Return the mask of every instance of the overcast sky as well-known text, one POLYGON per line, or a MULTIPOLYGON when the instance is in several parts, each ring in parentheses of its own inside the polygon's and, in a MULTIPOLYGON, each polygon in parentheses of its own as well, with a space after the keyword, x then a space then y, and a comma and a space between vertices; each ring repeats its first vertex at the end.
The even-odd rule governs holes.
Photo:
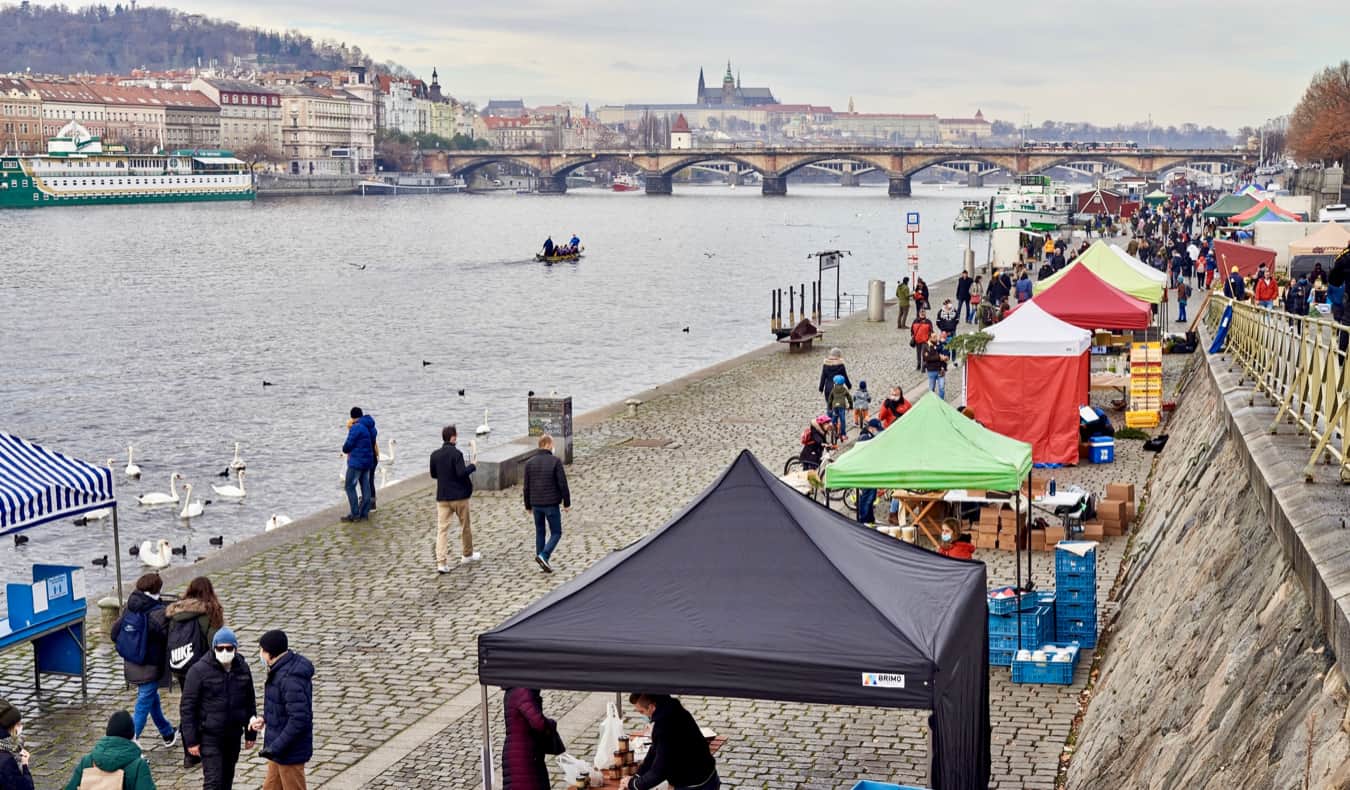
POLYGON ((709 0, 653 3, 648 0, 460 0, 454 3, 373 3, 368 0, 178 0, 170 6, 268 28, 293 29, 358 45, 377 60, 393 60, 428 78, 434 65, 448 93, 470 100, 523 97, 530 103, 570 100, 593 103, 693 102, 698 68, 704 66, 709 83, 719 83, 729 57, 748 86, 767 86, 784 103, 815 103, 845 110, 851 95, 859 112, 934 112, 946 116, 970 116, 980 107, 988 118, 1013 121, 1082 120, 1105 124, 1153 118, 1154 124, 1200 123, 1236 129, 1290 111, 1315 71, 1349 55, 1350 3, 1322 0, 1285 4, 1261 0, 1129 0, 1125 2, 1026 0, 1016 3, 952 0, 786 0, 732 3, 709 0))

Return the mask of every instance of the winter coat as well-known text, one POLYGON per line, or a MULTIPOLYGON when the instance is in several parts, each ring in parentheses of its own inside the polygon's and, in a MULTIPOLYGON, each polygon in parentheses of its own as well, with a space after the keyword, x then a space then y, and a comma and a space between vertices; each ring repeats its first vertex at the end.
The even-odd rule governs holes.
POLYGON ((958 329, 959 323, 959 312, 953 307, 950 308, 945 306, 938 310, 936 317, 936 326, 941 330, 954 335, 958 329))
POLYGON ((11 750, 16 748, 7 731, 0 730, 0 740, 5 741, 0 746, 0 790, 34 790, 34 784, 29 768, 20 765, 15 752, 11 750))
POLYGON ((239 653, 226 670, 212 653, 195 662, 188 671, 181 698, 180 725, 184 744, 189 747, 200 745, 204 736, 238 737, 257 712, 254 685, 248 664, 239 653))
POLYGON ((946 366, 946 361, 943 354, 938 348, 930 346, 924 357, 924 369, 928 372, 937 372, 941 373, 945 372, 946 366))
POLYGON ((984 295, 984 285, 980 282, 973 282, 969 289, 969 296, 972 302, 976 299, 984 295))
MULTIPOLYGON (((198 619, 200 629, 205 636, 207 645, 210 645, 218 628, 211 625, 204 601, 193 598, 183 598, 172 603, 165 609, 166 621, 166 639, 173 622, 188 620, 194 617, 198 619)), ((200 663, 202 659, 198 659, 196 663, 200 663)))
POLYGON ((1306 280, 1298 280, 1287 289, 1285 300, 1285 310, 1292 314, 1302 316, 1307 315, 1310 309, 1309 296, 1309 286, 1306 280))
POLYGON ((1245 281, 1240 273, 1233 273, 1226 282, 1224 290, 1224 294, 1238 301, 1245 301, 1247 298, 1245 281))
POLYGON ((834 376, 843 375, 845 385, 851 386, 843 359, 839 357, 830 356, 825 359, 823 364, 818 387, 818 393, 827 394, 833 386, 834 376))
POLYGON ((933 324, 926 318, 917 319, 911 323, 910 327, 912 344, 916 345, 926 343, 933 336, 933 324))
POLYGON ((541 507, 552 507, 561 504, 565 507, 570 507, 570 494, 563 462, 550 451, 544 450, 527 461, 524 469, 523 488, 524 504, 526 508, 541 507))
POLYGON ((1275 301, 1279 295, 1279 288, 1277 283, 1271 276, 1256 280, 1253 291, 1255 300, 1259 302, 1264 301, 1275 301))
POLYGON ((522 688, 508 688, 504 695, 505 739, 502 755, 502 790, 547 790, 551 787, 547 770, 545 749, 556 733, 556 722, 543 715, 541 696, 537 690, 522 688))
POLYGON ((1018 280, 1015 285, 1017 299, 1021 302, 1031 299, 1032 295, 1033 287, 1031 279, 1024 274, 1023 277, 1018 280))
POLYGON ((302 655, 288 651, 279 656, 269 667, 264 690, 264 717, 265 721, 263 757, 281 765, 299 765, 310 761, 313 751, 312 683, 314 672, 313 664, 302 655))
POLYGON ((883 401, 878 417, 884 428, 889 427, 893 422, 906 413, 911 408, 911 404, 906 400, 902 399, 898 401, 888 398, 883 401))
POLYGON ((667 698, 658 702, 652 717, 651 740, 650 749, 637 774, 630 783, 631 790, 650 790, 665 780, 675 787, 690 787, 705 783, 717 769, 706 739, 692 716, 676 699, 667 698))
POLYGON ((92 765, 103 771, 111 773, 119 770, 123 771, 123 790, 155 790, 155 786, 148 763, 142 755, 141 749, 131 740, 114 736, 106 736, 97 741, 91 753, 83 757, 77 765, 71 778, 66 786, 66 790, 78 790, 85 770, 92 765))
POLYGON ((377 441, 377 430, 373 418, 368 415, 364 415, 351 425, 346 441, 342 448, 342 452, 348 454, 348 467, 353 469, 362 470, 374 469, 376 462, 376 456, 375 445, 377 441))
POLYGON ((853 408, 853 399, 847 386, 843 384, 837 384, 830 390, 829 401, 830 408, 853 408))
POLYGON ((968 301, 970 294, 971 285, 973 284, 973 278, 967 276, 963 276, 958 279, 956 291, 956 298, 958 302, 968 301))
POLYGON ((870 393, 866 390, 859 389, 852 395, 853 403, 853 408, 857 410, 866 410, 870 408, 870 393))
POLYGON ((911 303, 911 289, 906 283, 902 282, 897 285, 895 294, 898 307, 903 308, 909 307, 911 303))
POLYGON ((462 453, 455 444, 447 442, 430 455, 430 476, 437 481, 436 499, 440 502, 448 502, 470 498, 473 490, 471 476, 476 470, 476 464, 466 464, 462 453))
POLYGON ((157 682, 165 677, 167 665, 166 639, 167 635, 167 619, 165 603, 137 589, 129 596, 124 612, 113 625, 110 634, 114 643, 128 612, 147 614, 147 631, 146 664, 137 664, 124 659, 124 676, 127 682, 134 685, 157 682))

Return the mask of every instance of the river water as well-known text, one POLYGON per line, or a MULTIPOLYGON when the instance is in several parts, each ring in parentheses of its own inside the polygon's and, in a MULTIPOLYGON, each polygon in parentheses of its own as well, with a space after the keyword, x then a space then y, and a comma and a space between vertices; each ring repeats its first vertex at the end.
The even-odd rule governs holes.
MULTIPOLYGON (((815 279, 814 250, 843 248, 842 291, 863 296, 868 278, 886 279, 888 292, 904 267, 905 211, 921 212, 921 272, 931 283, 958 272, 967 236, 950 228, 962 200, 989 195, 991 191, 916 185, 913 199, 889 200, 882 187, 793 186, 787 198, 763 198, 757 188, 679 187, 671 198, 578 189, 562 197, 511 194, 277 199, 247 204, 196 204, 0 212, 6 255, 0 275, 0 336, 8 358, 0 385, 0 428, 89 461, 114 458, 126 576, 140 573, 126 547, 159 537, 188 548, 185 562, 214 550, 207 538, 222 535, 227 544, 261 532, 273 512, 298 517, 344 500, 339 484, 344 421, 352 404, 376 418, 382 442, 398 441, 390 480, 421 474, 443 424, 455 422, 470 436, 487 414, 493 444, 524 434, 527 391, 570 393, 577 414, 768 343, 770 289, 815 279), (133 496, 167 489, 173 471, 194 485, 193 498, 213 500, 202 516, 184 524, 174 508, 141 508, 133 496), (577 265, 542 266, 531 257, 547 233, 560 240, 579 232, 587 253, 577 265), (211 493, 238 442, 243 443, 247 497, 233 503, 211 493), (128 443, 136 446, 141 481, 123 477, 128 443)), ((30 530, 28 545, 0 544, 0 579, 19 581, 34 561, 83 565, 112 551, 108 521, 79 527, 66 520, 30 530)), ((111 585, 112 572, 90 568, 91 583, 111 585)), ((986 240, 975 233, 976 260, 985 261, 986 240)))

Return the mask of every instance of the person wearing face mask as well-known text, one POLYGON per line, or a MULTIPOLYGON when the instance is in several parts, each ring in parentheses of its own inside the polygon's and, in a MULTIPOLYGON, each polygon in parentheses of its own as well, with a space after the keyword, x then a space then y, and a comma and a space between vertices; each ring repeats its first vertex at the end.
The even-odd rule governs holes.
POLYGON ((651 721, 651 746, 636 776, 624 778, 620 786, 621 790, 650 790, 667 781, 674 790, 719 790, 721 784, 707 740, 691 715, 678 700, 668 695, 639 692, 630 695, 629 700, 640 714, 651 721))
POLYGON ((258 734, 248 727, 257 713, 252 675, 246 661, 237 657, 237 639, 231 628, 223 627, 216 632, 212 641, 212 654, 194 663, 187 673, 182 695, 180 727, 184 743, 190 755, 200 758, 203 772, 203 790, 232 790, 235 768, 241 749, 241 737, 244 748, 253 749, 258 734))
POLYGON ((306 790, 305 766, 313 753, 312 710, 312 680, 315 667, 306 657, 289 650, 288 638, 284 631, 272 630, 263 634, 259 641, 259 657, 266 670, 263 721, 254 720, 250 726, 253 731, 262 730, 264 743, 260 755, 268 761, 263 790, 306 790))
POLYGON ((7 701, 0 699, 0 788, 7 790, 33 790, 34 786, 29 767, 29 752, 23 747, 21 736, 23 727, 21 712, 7 701))

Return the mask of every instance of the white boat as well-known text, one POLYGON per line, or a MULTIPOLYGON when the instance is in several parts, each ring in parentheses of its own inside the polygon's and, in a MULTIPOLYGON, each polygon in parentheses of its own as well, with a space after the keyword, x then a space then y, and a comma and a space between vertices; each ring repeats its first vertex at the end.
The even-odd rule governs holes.
POLYGON ((990 227, 989 212, 989 202, 982 200, 964 200, 953 225, 953 229, 959 231, 967 231, 986 230, 990 227))
POLYGON ((365 195, 430 194, 465 192, 468 186, 462 178, 441 175, 423 174, 405 174, 389 180, 367 179, 361 181, 359 187, 360 194, 365 195))
POLYGON ((1016 183, 1001 188, 995 197, 992 215, 992 228, 1019 228, 1043 231, 1054 230, 1068 224, 1074 207, 1073 195, 1064 187, 1055 185, 1048 175, 1024 175, 1019 176, 1016 183))
POLYGON ((1345 204, 1332 204, 1324 207, 1319 211, 1318 218, 1318 222, 1327 222, 1350 223, 1350 208, 1345 204))

